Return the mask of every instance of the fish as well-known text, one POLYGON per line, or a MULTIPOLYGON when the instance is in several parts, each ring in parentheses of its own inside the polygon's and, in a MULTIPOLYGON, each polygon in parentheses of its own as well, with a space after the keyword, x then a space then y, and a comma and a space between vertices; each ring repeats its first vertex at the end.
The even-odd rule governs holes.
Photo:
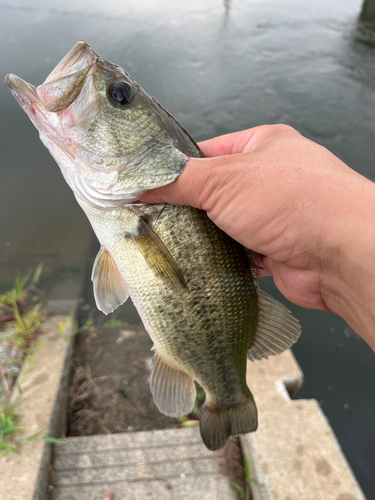
POLYGON ((216 226, 202 209, 166 204, 149 205, 139 201, 145 191, 167 185, 176 180, 191 157, 203 157, 201 150, 181 124, 119 66, 102 58, 85 42, 81 41, 66 55, 40 86, 35 87, 13 74, 6 75, 5 84, 38 130, 40 138, 58 164, 78 203, 86 214, 101 245, 91 273, 97 309, 109 314, 131 297, 154 344, 150 386, 156 406, 166 415, 178 417, 192 412, 196 398, 196 381, 205 390, 205 401, 199 417, 201 438, 209 450, 221 449, 230 436, 256 431, 258 423, 256 403, 246 381, 247 360, 260 360, 284 351, 297 341, 301 331, 299 322, 286 307, 261 290, 243 247, 216 226))

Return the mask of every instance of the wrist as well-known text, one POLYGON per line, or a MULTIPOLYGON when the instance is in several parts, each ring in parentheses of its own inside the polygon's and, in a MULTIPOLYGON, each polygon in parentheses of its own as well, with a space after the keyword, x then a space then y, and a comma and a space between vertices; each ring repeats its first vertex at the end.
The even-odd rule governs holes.
POLYGON ((321 296, 327 308, 342 317, 354 331, 358 334, 375 350, 375 184, 359 175, 351 190, 350 197, 346 191, 343 201, 343 208, 338 210, 332 220, 325 250, 325 256, 322 260, 321 289, 321 296))

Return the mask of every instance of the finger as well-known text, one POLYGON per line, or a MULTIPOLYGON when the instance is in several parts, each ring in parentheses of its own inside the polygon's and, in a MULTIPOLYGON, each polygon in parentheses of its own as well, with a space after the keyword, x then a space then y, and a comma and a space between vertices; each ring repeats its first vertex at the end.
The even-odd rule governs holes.
POLYGON ((202 183, 198 181, 199 176, 202 177, 204 165, 200 166, 200 162, 203 163, 208 160, 202 159, 197 159, 198 165, 197 165, 189 159, 183 170, 175 182, 160 188, 147 191, 141 196, 140 201, 151 204, 156 203, 168 203, 178 205, 189 205, 200 209, 197 198, 199 186, 202 183))
POLYGON ((265 139, 273 134, 284 133, 287 131, 290 133, 297 133, 292 127, 278 124, 280 125, 263 125, 221 136, 201 142, 198 145, 206 157, 214 157, 234 154, 251 151, 253 149, 265 139))
POLYGON ((271 258, 267 257, 263 257, 262 263, 260 265, 261 268, 256 270, 256 276, 260 278, 261 277, 265 277, 274 275, 273 274, 273 261, 271 258))
POLYGON ((245 146, 260 127, 255 127, 247 130, 236 132, 224 135, 198 143, 200 148, 206 157, 213 157, 227 155, 242 152, 245 146))
POLYGON ((206 203, 212 193, 220 186, 225 185, 226 177, 231 176, 231 164, 238 160, 237 155, 212 158, 190 158, 183 171, 176 181, 166 186, 156 189, 148 191, 140 197, 140 201, 151 204, 156 203, 167 203, 179 205, 187 205, 206 210, 208 210, 206 203))
MULTIPOLYGON (((241 153, 254 149, 266 138, 277 132, 285 131, 285 126, 279 125, 264 125, 243 131, 232 133, 203 142, 199 144, 206 157, 202 159, 190 158, 178 179, 170 185, 154 190, 147 191, 139 200, 148 203, 170 203, 180 205, 188 205, 208 210, 204 206, 209 197, 217 186, 223 186, 227 180, 226 175, 231 170, 225 169, 216 170, 217 167, 227 167, 237 162, 241 153), (222 176, 221 180, 217 175, 222 176)), ((292 131, 292 127, 287 127, 292 131)))
POLYGON ((257 269, 256 272, 256 276, 259 278, 272 276, 272 273, 269 272, 265 269, 257 269))

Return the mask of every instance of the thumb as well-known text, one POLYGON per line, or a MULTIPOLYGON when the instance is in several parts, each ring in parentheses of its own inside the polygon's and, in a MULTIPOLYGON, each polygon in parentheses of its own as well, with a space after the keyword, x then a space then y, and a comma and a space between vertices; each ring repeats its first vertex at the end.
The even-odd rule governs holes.
POLYGON ((223 182, 220 178, 221 167, 228 164, 228 157, 222 156, 223 157, 205 158, 190 158, 176 181, 166 186, 145 192, 140 198, 140 201, 151 204, 160 203, 166 203, 178 205, 185 205, 209 211, 208 203, 213 192, 214 192, 218 184, 223 182))

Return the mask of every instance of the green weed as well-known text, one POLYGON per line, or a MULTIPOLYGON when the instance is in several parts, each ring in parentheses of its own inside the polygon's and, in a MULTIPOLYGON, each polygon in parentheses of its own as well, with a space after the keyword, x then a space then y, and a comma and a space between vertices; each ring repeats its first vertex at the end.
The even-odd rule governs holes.
POLYGON ((35 360, 41 342, 35 342, 36 334, 42 323, 43 315, 42 308, 45 295, 35 286, 39 279, 43 266, 39 264, 33 274, 29 271, 24 277, 17 277, 12 289, 0 296, 0 304, 4 304, 6 312, 2 319, 6 326, 0 334, 4 341, 10 344, 21 352, 22 359, 7 360, 2 369, 2 392, 5 392, 5 399, 1 402, 0 415, 0 459, 12 452, 19 453, 18 445, 25 444, 34 440, 45 431, 29 437, 22 442, 17 435, 27 429, 18 425, 20 418, 16 408, 23 393, 21 386, 23 377, 30 371, 35 360), (12 404, 9 398, 13 380, 20 370, 14 370, 8 375, 5 370, 6 366, 18 364, 22 366, 26 357, 28 366, 16 383, 19 395, 12 404))
POLYGON ((250 482, 251 483, 258 484, 256 480, 252 479, 250 475, 250 468, 249 463, 245 455, 243 455, 243 463, 245 476, 245 480, 246 486, 244 490, 239 484, 238 485, 235 481, 231 481, 231 484, 234 489, 238 492, 241 497, 242 498, 246 500, 250 500, 251 496, 250 482))
POLYGON ((12 404, 7 398, 4 402, 4 408, 0 412, 0 459, 5 457, 11 453, 20 453, 19 446, 29 444, 40 438, 49 443, 58 445, 65 444, 65 442, 61 440, 48 436, 43 436, 45 433, 45 429, 42 430, 22 440, 19 439, 19 433, 26 431, 26 428, 18 425, 20 418, 16 408, 16 404, 12 404))
POLYGON ((15 440, 17 433, 26 430, 22 427, 17 425, 20 419, 15 407, 15 406, 10 403, 9 400, 5 400, 3 410, 0 410, 0 458, 3 458, 12 452, 20 453, 19 452, 15 445, 15 440))
POLYGON ((191 420, 188 417, 184 416, 182 417, 177 417, 177 421, 181 424, 183 424, 185 422, 191 420))
POLYGON ((65 441, 55 438, 48 436, 44 436, 42 439, 47 442, 52 444, 61 445, 65 445, 66 443, 65 441))
POLYGON ((30 347, 42 322, 42 300, 46 300, 45 295, 35 286, 39 279, 43 267, 41 263, 37 267, 32 276, 31 270, 23 277, 17 277, 13 288, 0 296, 0 303, 8 307, 9 313, 6 318, 8 328, 5 333, 10 337, 10 341, 13 346, 24 351, 30 347))
POLYGON ((32 291, 42 299, 46 300, 46 297, 43 292, 36 288, 36 284, 39 280, 43 268, 43 264, 39 264, 34 272, 33 276, 31 277, 32 273, 30 269, 24 277, 17 277, 15 281, 14 287, 9 291, 4 294, 0 295, 0 303, 18 309, 21 314, 22 308, 30 292, 32 291), (26 287, 27 282, 28 286, 26 287))
POLYGON ((196 398, 195 402, 194 407, 189 416, 188 420, 198 420, 201 412, 201 410, 205 400, 205 392, 203 388, 196 382, 195 381, 196 391, 196 398))
POLYGON ((22 315, 19 313, 18 309, 14 309, 14 315, 15 319, 13 324, 14 328, 14 335, 12 343, 14 346, 23 350, 30 346, 33 339, 33 337, 40 327, 42 323, 41 318, 41 311, 42 304, 38 304, 31 309, 25 310, 22 315))
POLYGON ((124 321, 119 319, 112 318, 109 320, 104 322, 102 326, 106 328, 125 328, 129 326, 129 324, 128 323, 124 321))

